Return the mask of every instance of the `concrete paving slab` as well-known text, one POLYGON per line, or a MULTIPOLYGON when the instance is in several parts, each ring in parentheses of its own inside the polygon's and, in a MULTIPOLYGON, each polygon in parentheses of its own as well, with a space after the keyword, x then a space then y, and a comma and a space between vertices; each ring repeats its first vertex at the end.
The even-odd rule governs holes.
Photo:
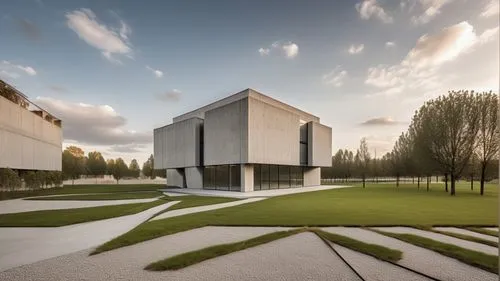
POLYGON ((344 185, 322 185, 318 186, 314 186, 295 188, 280 189, 266 190, 246 192, 238 192, 215 190, 198 189, 180 188, 175 188, 159 189, 162 191, 171 193, 192 194, 190 195, 209 196, 225 197, 238 198, 245 198, 266 197, 270 197, 309 192, 325 190, 334 189, 347 188, 352 186, 344 185))
POLYGON ((498 275, 474 267, 424 248, 418 247, 400 240, 379 234, 369 230, 352 227, 327 227, 322 230, 342 235, 368 243, 375 244, 402 251, 404 255, 398 263, 412 269, 426 274, 440 280, 447 281, 489 281, 498 280, 498 275))
MULTIPOLYGON (((163 219, 180 216, 195 213, 209 211, 224 208, 236 206, 244 204, 251 203, 259 201, 266 199, 267 198, 247 198, 249 199, 244 199, 225 203, 215 204, 195 207, 179 209, 170 211, 168 211, 153 218, 150 220, 156 220, 163 219)), ((182 198, 178 199, 182 201, 182 198)))
POLYGON ((62 280, 169 280, 173 281, 214 280, 228 281, 233 280, 319 280, 338 280, 355 281, 360 279, 315 235, 311 233, 303 233, 213 259, 176 271, 153 272, 145 271, 143 267, 153 261, 170 256, 220 243, 234 242, 281 229, 282 228, 249 228, 205 227, 156 239, 142 243, 93 256, 87 256, 89 251, 84 251, 51 259, 5 271, 0 273, 0 280, 51 280, 55 281, 62 280))
POLYGON ((412 234, 427 238, 441 242, 455 245, 463 248, 480 252, 491 255, 498 255, 498 248, 479 243, 473 242, 466 240, 460 239, 446 235, 441 234, 422 230, 409 227, 374 227, 373 229, 389 232, 403 234, 412 234))
POLYGON ((487 235, 480 233, 468 230, 455 227, 434 227, 433 229, 441 231, 445 231, 449 232, 471 236, 498 243, 500 238, 489 235, 487 235))
POLYGON ((0 270, 4 270, 22 265, 31 263, 50 258, 79 251, 100 245, 117 236, 130 230, 141 223, 147 220, 155 214, 179 202, 180 201, 172 201, 162 205, 157 206, 137 214, 97 221, 71 225, 62 227, 38 228, 32 227, 0 228, 0 270))
POLYGON ((330 243, 335 250, 362 276, 365 281, 399 281, 403 280, 408 281, 429 281, 433 280, 416 273, 397 266, 390 263, 379 260, 375 258, 341 246, 336 244, 330 243))
POLYGON ((16 213, 25 212, 47 210, 67 209, 91 207, 118 205, 134 203, 142 203, 151 202, 156 200, 159 198, 147 198, 143 199, 138 199, 116 200, 104 200, 92 201, 84 200, 80 201, 72 200, 65 201, 61 200, 26 200, 20 199, 6 200, 0 201, 0 214, 16 213))

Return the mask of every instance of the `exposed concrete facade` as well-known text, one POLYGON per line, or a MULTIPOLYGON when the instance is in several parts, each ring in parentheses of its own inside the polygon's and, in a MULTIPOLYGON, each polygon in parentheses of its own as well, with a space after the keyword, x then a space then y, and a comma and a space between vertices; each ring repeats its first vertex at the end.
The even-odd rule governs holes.
MULTIPOLYGON (((224 165, 240 165, 240 169, 220 168, 218 179, 213 179, 216 186, 225 181, 232 186, 231 190, 252 191, 254 187, 254 169, 259 174, 259 165, 283 166, 279 181, 287 182, 292 188, 291 181, 298 179, 303 180, 300 185, 320 185, 320 167, 331 167, 331 128, 321 124, 318 117, 261 94, 250 88, 236 94, 174 118, 172 124, 154 130, 155 169, 167 169, 167 185, 192 188, 201 188, 210 180, 211 174, 205 172, 206 168, 224 165), (295 169, 285 167, 301 167, 303 176, 297 177, 295 169), (304 130, 301 139, 301 125, 304 130)), ((269 171, 276 172, 276 167, 269 171)), ((276 185, 270 185, 272 189, 276 185)))
POLYGON ((5 87, 10 90, 8 94, 19 102, 14 102, 0 94, 0 168, 9 168, 23 170, 34 170, 61 171, 62 160, 62 136, 61 121, 56 119, 47 112, 40 109, 28 101, 26 97, 13 88, 11 90, 9 85, 0 80, 0 87, 5 87))

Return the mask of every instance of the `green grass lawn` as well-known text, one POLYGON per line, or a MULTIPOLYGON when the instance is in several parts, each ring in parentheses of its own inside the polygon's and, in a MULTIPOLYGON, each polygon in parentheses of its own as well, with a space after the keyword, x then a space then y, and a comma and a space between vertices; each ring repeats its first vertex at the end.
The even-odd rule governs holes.
POLYGON ((474 225, 498 225, 498 191, 496 185, 490 184, 486 186, 485 196, 480 196, 477 191, 471 192, 468 183, 457 184, 457 195, 453 197, 444 191, 444 184, 432 184, 429 193, 423 188, 417 189, 416 185, 403 184, 397 189, 394 184, 368 184, 366 188, 356 187, 304 193, 276 197, 256 202, 223 209, 148 222, 98 247, 94 253, 105 251, 158 237, 209 225, 254 226, 386 226, 394 225, 417 226, 447 225, 451 226, 474 225))
POLYGON ((4 200, 28 197, 37 196, 48 195, 71 194, 100 193, 108 193, 127 192, 150 191, 155 191, 159 189, 164 187, 164 185, 158 184, 139 184, 123 185, 108 184, 104 185, 65 185, 64 187, 29 191, 0 192, 0 200, 4 200))
POLYGON ((231 202, 239 199, 234 198, 222 197, 201 196, 187 195, 188 196, 168 197, 168 200, 173 201, 182 201, 174 205, 165 211, 171 211, 171 210, 187 208, 215 204, 231 202))
POLYGON ((161 199, 146 203, 138 203, 106 206, 70 209, 58 210, 47 210, 8 214, 4 214, 0 215, 0 227, 55 227, 105 219, 139 213, 145 210, 167 203, 165 199, 161 198, 161 199))
POLYGON ((70 200, 82 200, 86 201, 105 200, 115 200, 138 199, 155 198, 163 195, 163 193, 156 191, 141 191, 137 192, 122 192, 112 193, 90 194, 66 195, 58 196, 60 195, 45 197, 26 198, 25 200, 61 200, 65 201, 70 200))

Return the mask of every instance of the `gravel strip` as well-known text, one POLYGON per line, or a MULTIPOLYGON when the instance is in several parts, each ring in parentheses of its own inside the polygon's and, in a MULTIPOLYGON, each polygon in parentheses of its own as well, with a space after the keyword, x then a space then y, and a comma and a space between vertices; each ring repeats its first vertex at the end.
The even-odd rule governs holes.
POLYGON ((20 199, 8 200, 0 201, 0 214, 16 213, 33 211, 48 210, 67 209, 91 207, 118 205, 134 203, 142 203, 151 202, 156 200, 159 198, 147 198, 143 199, 138 199, 116 200, 103 200, 95 201, 81 200, 83 201, 73 200, 64 201, 62 200, 26 200, 20 199))
MULTIPOLYGON (((303 244, 303 247, 298 247, 296 242, 288 243, 289 247, 275 247, 270 250, 251 255, 241 254, 245 251, 235 253, 198 264, 179 271, 171 272, 150 272, 142 269, 149 263, 165 258, 187 252, 219 244, 236 242, 276 231, 286 230, 289 228, 269 227, 205 227, 162 237, 141 243, 92 256, 88 256, 90 250, 83 251, 0 272, 0 280, 121 280, 238 280, 238 273, 263 274, 263 268, 270 268, 268 274, 282 274, 278 264, 288 256, 288 260, 292 259, 298 251, 310 248, 311 256, 300 257, 303 259, 318 260, 320 264, 323 263, 318 256, 314 256, 319 250, 312 244, 303 244), (250 265, 257 263, 256 268, 250 265), (234 257, 239 254, 239 258, 234 257), (270 265, 274 260, 274 265, 270 265)), ((327 253, 331 255, 329 251, 325 246, 320 244, 327 253)), ((313 265, 310 270, 317 270, 317 266, 313 265)), ((258 246, 272 245, 271 243, 258 246)), ((317 243, 323 243, 317 239, 317 243)))
POLYGON ((115 237, 120 235, 130 230, 148 219, 155 214, 179 202, 180 201, 173 201, 162 205, 154 207, 136 214, 102 220, 59 227, 49 227, 45 228, 37 227, 11 227, 0 228, 0 271, 6 269, 47 259, 79 251, 100 245, 115 237))
POLYGON ((498 248, 479 243, 469 241, 437 233, 422 230, 409 227, 375 227, 372 229, 375 229, 388 232, 404 234, 412 234, 427 238, 441 242, 455 245, 463 248, 472 250, 480 252, 491 255, 498 255, 498 248))
POLYGON ((235 206, 259 201, 266 199, 267 198, 250 198, 248 199, 240 200, 224 203, 208 205, 188 208, 179 209, 166 212, 155 217, 150 220, 156 220, 174 217, 195 213, 202 212, 235 206))
POLYGON ((404 255, 398 263, 414 270, 421 272, 438 279, 445 281, 488 281, 498 280, 498 275, 479 269, 442 255, 427 249, 421 248, 394 238, 389 237, 376 233, 372 231, 359 228, 333 227, 323 228, 323 230, 342 235, 368 243, 375 244, 402 251, 404 255))
POLYGON ((471 231, 464 229, 453 227, 434 227, 433 229, 441 231, 445 231, 460 234, 471 236, 494 242, 499 242, 499 238, 489 235, 482 234, 477 232, 471 231))
POLYGON ((366 281, 399 281, 403 280, 408 281, 430 281, 432 280, 421 275, 399 267, 387 262, 382 261, 375 258, 341 246, 330 242, 333 247, 366 281))

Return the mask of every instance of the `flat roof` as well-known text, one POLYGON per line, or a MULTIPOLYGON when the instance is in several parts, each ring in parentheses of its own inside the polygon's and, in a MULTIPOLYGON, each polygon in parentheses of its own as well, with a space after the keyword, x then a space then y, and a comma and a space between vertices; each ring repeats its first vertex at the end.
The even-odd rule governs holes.
POLYGON ((208 111, 231 103, 248 97, 254 98, 276 107, 295 113, 304 118, 308 121, 314 121, 319 122, 320 118, 297 108, 289 105, 270 97, 250 88, 244 90, 237 93, 211 103, 173 118, 173 123, 178 122, 195 117, 204 119, 204 113, 208 111))

